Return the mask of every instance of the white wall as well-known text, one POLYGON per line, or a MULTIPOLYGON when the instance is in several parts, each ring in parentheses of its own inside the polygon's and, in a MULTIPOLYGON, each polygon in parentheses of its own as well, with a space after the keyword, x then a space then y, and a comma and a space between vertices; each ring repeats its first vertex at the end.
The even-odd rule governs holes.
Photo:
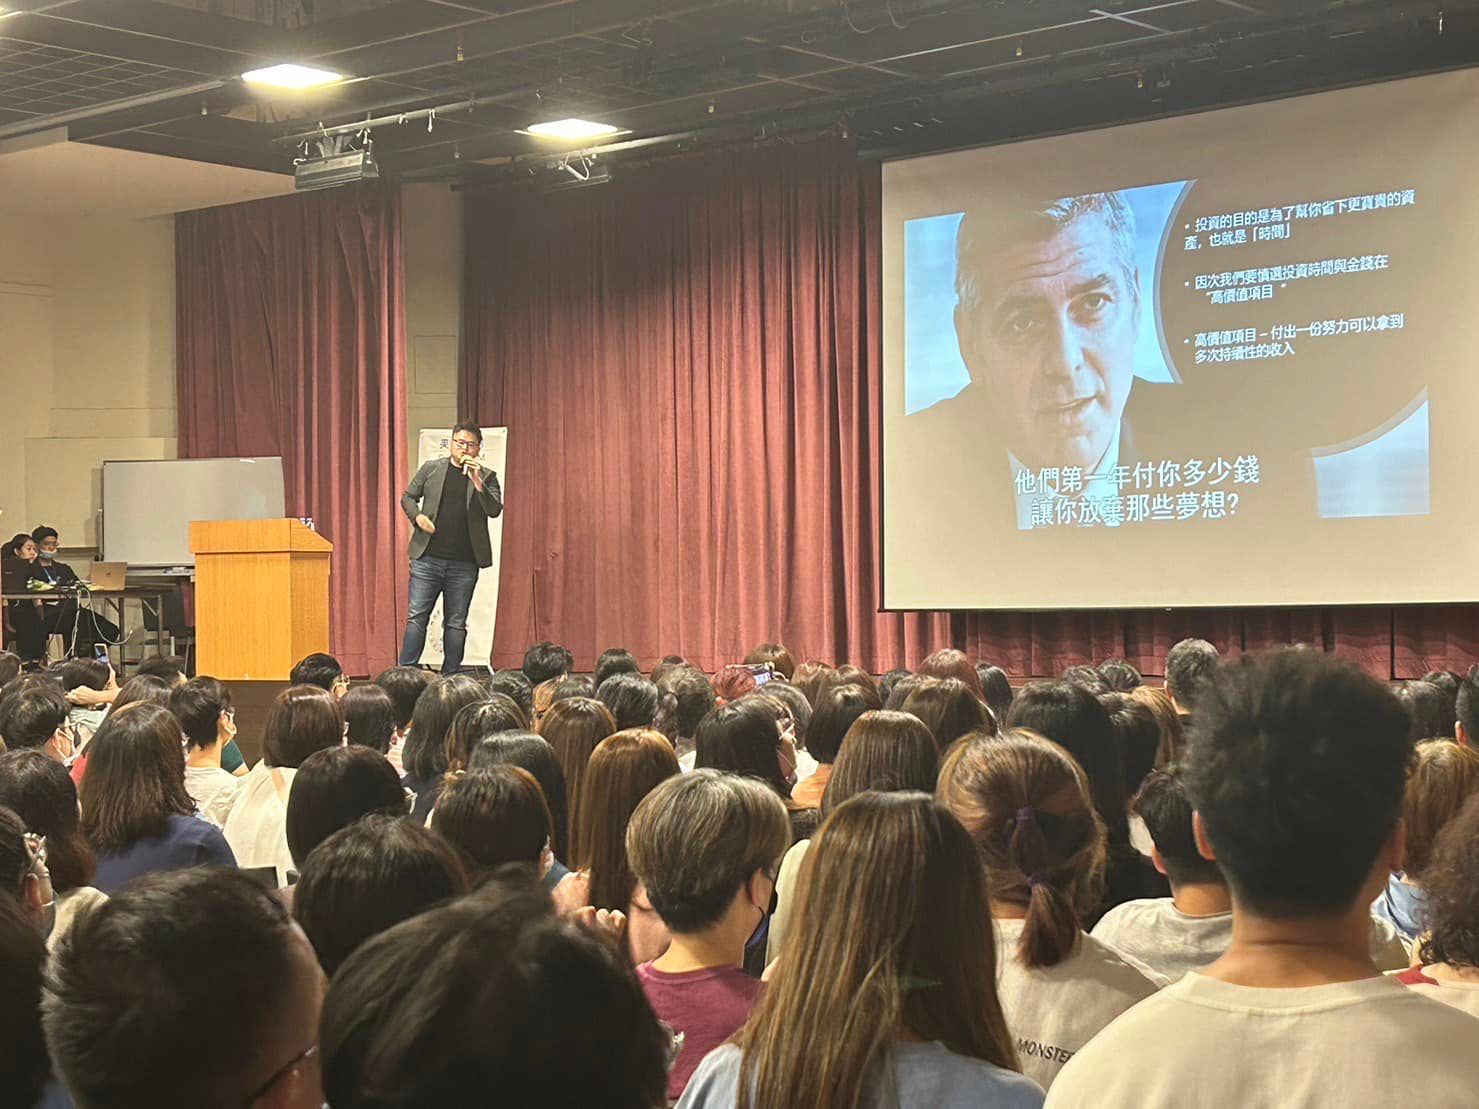
POLYGON ((0 438, 7 464, 0 468, 0 530, 8 536, 43 522, 58 528, 67 547, 95 545, 101 461, 116 458, 166 458, 175 456, 175 359, 173 218, 134 219, 104 216, 56 218, 0 213, 0 397, 0 438))
POLYGON ((408 471, 415 472, 418 447, 418 430, 423 427, 448 427, 457 420, 457 374, 462 321, 461 301, 462 259, 462 194, 452 192, 446 185, 419 184, 403 186, 403 227, 405 262, 408 373, 407 390, 408 471))

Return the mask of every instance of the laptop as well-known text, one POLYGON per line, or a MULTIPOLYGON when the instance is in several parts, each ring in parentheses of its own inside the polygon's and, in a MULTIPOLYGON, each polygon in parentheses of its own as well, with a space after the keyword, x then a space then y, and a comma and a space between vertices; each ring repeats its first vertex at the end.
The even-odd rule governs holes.
POLYGON ((26 592, 26 582, 32 568, 31 564, 21 559, 11 559, 7 558, 0 562, 0 590, 7 594, 26 592))
POLYGON ((127 564, 120 562, 93 562, 89 576, 91 590, 95 592, 115 592, 124 591, 126 584, 127 564))

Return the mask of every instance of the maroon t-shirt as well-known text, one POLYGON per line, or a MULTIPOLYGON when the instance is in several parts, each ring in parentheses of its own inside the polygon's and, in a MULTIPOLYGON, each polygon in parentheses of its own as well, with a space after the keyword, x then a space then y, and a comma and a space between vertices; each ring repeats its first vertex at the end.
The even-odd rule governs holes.
POLYGON ((637 973, 649 1002, 658 1017, 683 1037, 682 1046, 669 1074, 668 1097, 673 1101, 681 1096, 690 1078, 705 1055, 724 1042, 743 1025, 762 989, 762 983, 735 967, 720 967, 680 973, 662 972, 649 963, 637 966, 637 973))

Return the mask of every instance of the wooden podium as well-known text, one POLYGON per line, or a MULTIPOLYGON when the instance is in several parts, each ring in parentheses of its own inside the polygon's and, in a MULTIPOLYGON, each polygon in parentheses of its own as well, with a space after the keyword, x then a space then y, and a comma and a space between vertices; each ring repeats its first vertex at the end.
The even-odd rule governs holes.
POLYGON ((329 650, 329 584, 331 543, 295 519, 200 521, 190 523, 190 546, 196 557, 196 672, 228 681, 287 681, 293 665, 307 654, 329 650))

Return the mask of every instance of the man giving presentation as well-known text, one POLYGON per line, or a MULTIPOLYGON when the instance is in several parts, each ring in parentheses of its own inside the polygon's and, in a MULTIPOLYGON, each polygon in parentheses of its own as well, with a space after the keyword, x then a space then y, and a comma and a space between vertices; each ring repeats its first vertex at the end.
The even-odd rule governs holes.
POLYGON ((443 599, 443 675, 461 671, 467 628, 466 622, 480 569, 492 565, 492 553, 487 521, 501 514, 503 506, 497 474, 477 461, 482 445, 482 431, 475 421, 460 421, 452 430, 449 459, 429 460, 418 469, 401 498, 402 509, 415 526, 409 546, 410 574, 408 617, 399 660, 402 665, 418 665, 424 647, 429 618, 439 594, 443 599))

